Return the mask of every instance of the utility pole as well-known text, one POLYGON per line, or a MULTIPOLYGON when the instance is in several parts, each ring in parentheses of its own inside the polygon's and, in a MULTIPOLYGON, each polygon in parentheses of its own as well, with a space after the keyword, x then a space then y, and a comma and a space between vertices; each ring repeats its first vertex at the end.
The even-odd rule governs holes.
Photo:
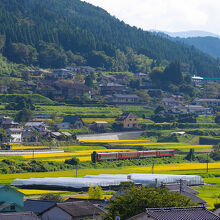
POLYGON ((33 151, 33 160, 34 158, 34 149, 33 151))
POLYGON ((152 174, 154 174, 154 163, 153 161, 152 168, 152 174))

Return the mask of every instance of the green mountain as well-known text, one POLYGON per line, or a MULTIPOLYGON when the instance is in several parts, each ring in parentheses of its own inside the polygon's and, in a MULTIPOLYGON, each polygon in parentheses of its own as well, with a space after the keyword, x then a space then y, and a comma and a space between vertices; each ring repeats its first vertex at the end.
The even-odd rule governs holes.
POLYGON ((198 73, 201 75, 220 76, 219 62, 214 58, 190 46, 164 38, 128 25, 107 13, 105 10, 79 0, 0 0, 0 49, 4 55, 11 61, 28 65, 38 65, 42 67, 49 67, 53 68, 60 67, 71 64, 84 65, 89 65, 95 67, 101 67, 113 71, 135 71, 147 70, 152 63, 152 59, 157 60, 157 64, 165 60, 170 61, 179 61, 184 64, 185 72, 198 73))
POLYGON ((199 49, 205 53, 206 53, 217 58, 220 58, 220 39, 215 37, 194 37, 190 38, 183 38, 177 39, 189 45, 192 45, 199 49))

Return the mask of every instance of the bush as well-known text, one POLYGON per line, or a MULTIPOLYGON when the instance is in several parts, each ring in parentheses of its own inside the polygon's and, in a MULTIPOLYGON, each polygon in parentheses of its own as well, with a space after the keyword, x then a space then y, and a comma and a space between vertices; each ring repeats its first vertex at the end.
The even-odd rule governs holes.
POLYGON ((199 142, 199 144, 204 145, 216 145, 220 142, 220 138, 206 137, 200 137, 199 142))
POLYGON ((49 193, 45 193, 47 194, 43 194, 40 198, 40 200, 45 200, 54 201, 63 202, 64 200, 59 194, 49 193))

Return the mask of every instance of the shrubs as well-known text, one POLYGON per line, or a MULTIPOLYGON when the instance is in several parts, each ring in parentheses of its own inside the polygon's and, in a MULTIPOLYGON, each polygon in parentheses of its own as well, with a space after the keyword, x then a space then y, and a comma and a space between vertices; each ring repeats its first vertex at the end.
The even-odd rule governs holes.
POLYGON ((220 142, 220 138, 208 137, 200 137, 199 142, 199 144, 204 145, 216 145, 220 142))
POLYGON ((34 172, 40 172, 57 171, 62 170, 73 169, 74 167, 73 165, 62 163, 64 162, 54 162, 38 161, 34 160, 25 162, 14 160, 2 160, 2 162, 0 162, 0 173, 5 174, 15 173, 34 172))

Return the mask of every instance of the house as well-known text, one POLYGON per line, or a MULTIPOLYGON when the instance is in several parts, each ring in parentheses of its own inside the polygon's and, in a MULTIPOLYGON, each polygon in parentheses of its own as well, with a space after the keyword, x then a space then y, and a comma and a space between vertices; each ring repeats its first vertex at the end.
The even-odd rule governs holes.
POLYGON ((46 75, 50 73, 49 71, 41 69, 29 69, 27 70, 23 70, 26 72, 30 73, 32 79, 42 79, 44 75, 46 75))
POLYGON ((40 215, 45 211, 52 207, 56 205, 56 202, 55 201, 39 200, 34 200, 26 199, 28 200, 24 201, 24 206, 25 210, 30 211, 34 213, 39 216, 40 215))
POLYGON ((82 97, 87 94, 90 96, 91 96, 91 89, 85 85, 84 84, 76 83, 72 82, 74 81, 65 80, 63 81, 58 81, 54 83, 55 88, 61 91, 62 91, 62 96, 70 99, 74 99, 76 97, 82 97))
POLYGON ((117 94, 125 94, 127 91, 126 86, 116 83, 104 83, 99 85, 101 90, 100 93, 102 95, 112 95, 116 93, 117 94))
POLYGON ((54 220, 58 219, 73 220, 78 219, 76 220, 95 219, 102 219, 101 215, 105 212, 91 203, 87 201, 74 201, 76 202, 72 202, 58 203, 54 206, 50 208, 42 213, 41 218, 43 220, 53 219, 54 220))
POLYGON ((48 127, 44 122, 38 121, 31 121, 27 122, 24 126, 25 130, 35 130, 39 132, 45 132, 49 130, 47 129, 48 127))
POLYGON ((70 71, 66 69, 56 69, 52 71, 51 77, 54 79, 72 79, 73 77, 73 73, 70 71))
POLYGON ((24 130, 17 128, 10 128, 6 130, 6 131, 8 142, 13 143, 21 143, 22 141, 22 131, 24 130))
POLYGON ((165 106, 167 108, 171 108, 179 106, 182 106, 183 104, 183 98, 182 96, 172 95, 171 97, 167 98, 163 98, 160 102, 160 104, 165 106))
POLYGON ((139 102, 139 96, 132 94, 127 94, 129 95, 123 94, 114 94, 110 99, 112 103, 123 104, 138 104, 139 102))
POLYGON ((192 78, 192 80, 195 84, 196 85, 200 85, 204 84, 204 78, 199 76, 195 76, 195 74, 192 78))
POLYGON ((41 219, 34 214, 35 213, 29 212, 18 212, 20 213, 15 212, 11 212, 9 213, 0 213, 0 220, 39 220, 41 219))
POLYGON ((204 105, 212 107, 220 106, 220 99, 195 99, 193 102, 193 104, 200 105, 204 105))
POLYGON ((204 115, 209 115, 213 113, 213 109, 211 108, 204 107, 200 105, 186 105, 186 107, 185 105, 183 109, 182 107, 182 111, 185 113, 192 113, 204 115))
POLYGON ((15 128, 20 128, 21 130, 22 126, 12 120, 8 117, 4 115, 1 115, 0 118, 0 127, 4 129, 15 128))
POLYGON ((38 137, 36 133, 34 132, 32 131, 34 130, 23 130, 22 133, 22 142, 38 142, 38 137))
POLYGON ((69 128, 76 129, 82 129, 84 126, 84 124, 82 120, 79 116, 67 115, 65 116, 64 117, 63 122, 56 125, 61 129, 71 129, 69 128))
POLYGON ((108 124, 108 122, 104 121, 96 121, 92 122, 92 124, 90 125, 90 129, 97 131, 104 131, 108 124))
MULTIPOLYGON (((20 212, 24 211, 24 194, 9 186, 5 185, 0 185, 0 212, 20 212)), ((1 220, 1 216, 0 218, 1 220)))
POLYGON ((204 207, 202 206, 198 206, 196 207, 182 207, 162 208, 147 208, 146 211, 128 219, 129 220, 219 220, 220 218, 220 217, 215 214, 204 207))
POLYGON ((118 122, 122 124, 123 128, 128 129, 134 129, 138 128, 138 117, 131 113, 123 113, 122 115, 117 117, 116 120, 118 122))

